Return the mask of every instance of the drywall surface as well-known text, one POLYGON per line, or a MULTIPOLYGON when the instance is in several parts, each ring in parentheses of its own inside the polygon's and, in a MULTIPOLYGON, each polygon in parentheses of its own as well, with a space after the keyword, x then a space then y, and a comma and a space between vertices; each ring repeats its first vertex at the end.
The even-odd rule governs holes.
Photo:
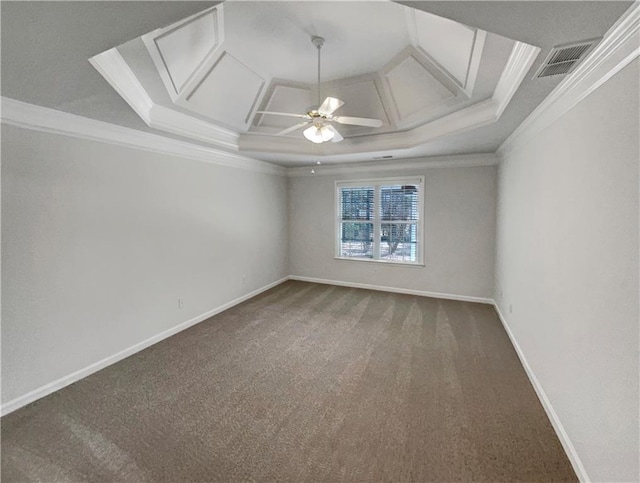
POLYGON ((2 125, 2 402, 7 402, 280 279, 288 275, 286 178, 211 164, 104 143, 39 132, 2 125))
POLYGON ((592 481, 639 481, 638 399, 639 243, 639 141, 638 64, 636 60, 604 84, 531 141, 507 155, 500 166, 499 177, 496 285, 496 301, 532 369, 548 397, 592 481))
POLYGON ((491 298, 493 294, 494 246, 495 235, 496 165, 479 167, 436 168, 341 175, 322 176, 322 167, 316 168, 317 175, 289 178, 290 236, 290 271, 293 276, 305 277, 470 297, 491 298), (335 180, 378 178, 424 175, 424 267, 411 267, 364 261, 335 260, 336 215, 335 202, 335 180))

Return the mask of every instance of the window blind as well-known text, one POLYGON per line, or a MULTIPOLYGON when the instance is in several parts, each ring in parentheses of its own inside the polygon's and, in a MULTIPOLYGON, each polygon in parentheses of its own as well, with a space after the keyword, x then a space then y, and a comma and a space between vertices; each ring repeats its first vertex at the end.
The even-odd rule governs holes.
POLYGON ((341 258, 373 260, 412 264, 421 263, 420 245, 421 231, 421 221, 420 216, 422 195, 421 191, 422 179, 395 180, 383 179, 372 182, 337 182, 338 219, 337 224, 337 256, 341 258))

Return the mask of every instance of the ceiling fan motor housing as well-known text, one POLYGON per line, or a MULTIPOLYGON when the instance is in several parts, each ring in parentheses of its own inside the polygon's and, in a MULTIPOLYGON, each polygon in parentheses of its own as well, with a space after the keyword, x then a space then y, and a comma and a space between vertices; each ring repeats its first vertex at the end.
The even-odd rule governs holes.
POLYGON ((323 37, 317 36, 313 36, 311 40, 314 46, 315 45, 319 50, 324 44, 325 40, 323 37))
POLYGON ((320 143, 328 141, 339 142, 344 139, 340 134, 331 124, 333 122, 355 125, 375 127, 379 127, 383 124, 381 120, 343 116, 333 116, 334 111, 340 108, 345 103, 341 100, 333 97, 328 97, 322 102, 320 101, 321 75, 321 49, 325 41, 324 37, 316 36, 312 36, 311 41, 318 51, 318 76, 317 83, 318 105, 309 107, 304 115, 298 114, 263 111, 256 111, 261 114, 267 114, 289 116, 306 119, 305 121, 284 130, 275 135, 284 135, 307 126, 303 133, 306 138, 315 143, 320 143))

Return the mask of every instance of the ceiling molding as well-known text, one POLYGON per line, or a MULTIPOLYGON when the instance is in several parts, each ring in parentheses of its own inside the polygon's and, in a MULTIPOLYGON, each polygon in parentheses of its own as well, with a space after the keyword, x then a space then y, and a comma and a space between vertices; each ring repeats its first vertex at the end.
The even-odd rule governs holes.
POLYGON ((8 98, 1 97, 1 119, 2 123, 27 129, 90 140, 97 141, 205 162, 218 165, 275 175, 286 175, 285 168, 244 156, 165 137, 165 136, 148 133, 56 110, 30 104, 8 98))
POLYGON ((89 59, 90 63, 95 67, 143 120, 148 126, 159 129, 164 129, 175 134, 202 141, 220 147, 234 151, 238 151, 238 134, 233 131, 222 128, 212 123, 201 120, 193 116, 185 114, 173 109, 156 104, 149 96, 125 60, 115 47, 89 59))
MULTIPOLYGON (((465 71, 464 79, 459 79, 439 62, 429 52, 428 47, 421 43, 418 25, 418 19, 417 15, 425 15, 424 11, 411 8, 405 6, 405 17, 408 31, 412 45, 444 74, 460 89, 470 98, 474 89, 487 32, 479 29, 473 28, 467 25, 459 24, 459 27, 466 29, 473 33, 473 37, 465 71)), ((442 17, 440 21, 459 23, 442 17)))
POLYGON ((329 158, 333 155, 354 154, 361 154, 365 156, 416 147, 443 136, 462 132, 484 126, 495 122, 498 105, 492 98, 453 113, 412 130, 348 138, 339 143, 326 143, 314 145, 303 139, 286 137, 276 137, 250 133, 240 135, 239 142, 241 152, 261 152, 308 155, 318 158, 329 158))
POLYGON ((239 127, 243 129, 249 127, 249 120, 264 93, 267 80, 260 74, 239 60, 227 51, 223 49, 214 62, 210 63, 195 76, 197 83, 193 83, 185 90, 185 94, 176 104, 218 122, 224 122, 231 126, 239 127), (244 104, 247 112, 238 119, 229 120, 231 112, 223 112, 217 111, 209 104, 203 105, 194 98, 206 99, 210 102, 217 99, 219 105, 221 98, 224 99, 223 105, 238 107, 244 104), (246 72, 253 76, 253 84, 248 86, 246 72), (211 86, 213 82, 219 81, 226 78, 226 83, 211 86), (238 70, 244 71, 245 75, 240 74, 238 70), (200 95, 201 90, 205 93, 200 95))
POLYGON ((117 49, 118 48, 112 48, 89 59, 91 64, 109 83, 141 118, 149 126, 150 118, 150 112, 154 104, 144 88, 117 49))
POLYGON ((484 46, 486 40, 487 32, 476 28, 472 54, 470 60, 466 82, 463 90, 468 97, 471 98, 473 93, 478 74, 484 46))
POLYGON ((516 41, 504 70, 494 91, 493 98, 496 102, 498 108, 496 114, 497 119, 501 116, 504 110, 509 103, 540 52, 541 48, 517 41, 516 41))
POLYGON ((640 32, 640 4, 635 2, 606 34, 603 39, 587 56, 572 73, 567 76, 536 109, 532 112, 498 149, 499 156, 503 157, 522 146, 526 144, 587 96, 640 55, 640 46, 638 42, 638 36, 640 32))
MULTIPOLYGON (((356 100, 358 95, 362 96, 368 92, 372 96, 367 100, 363 102, 362 97, 355 105, 357 113, 353 113, 354 105, 348 102, 341 110, 355 115, 383 120, 383 126, 379 128, 369 128, 346 125, 340 125, 340 133, 346 138, 371 135, 372 129, 374 133, 386 132, 397 127, 396 123, 389 113, 393 114, 393 109, 389 107, 388 96, 378 72, 376 72, 323 82, 320 89, 323 97, 332 96, 353 101, 353 95, 348 94, 348 90, 357 91, 356 100), (364 105, 365 111, 362 111, 364 105)), ((272 135, 292 125, 294 121, 289 118, 280 116, 272 116, 256 113, 256 111, 289 112, 302 114, 309 110, 312 105, 317 105, 314 100, 318 88, 309 84, 279 79, 273 79, 262 98, 261 102, 255 106, 249 132, 261 135, 272 135), (292 93, 284 94, 283 90, 291 90, 306 94, 308 98, 303 103, 297 102, 289 107, 283 107, 281 100, 283 96, 289 97, 292 93)), ((287 137, 297 136, 295 131, 287 137)))
POLYGON ((158 129, 163 130, 186 137, 218 146, 233 151, 238 151, 238 134, 232 131, 224 129, 212 123, 199 119, 195 117, 161 105, 155 104, 150 113, 150 126, 158 129))
POLYGON ((442 156, 391 160, 329 165, 312 165, 304 167, 287 168, 287 175, 291 177, 320 176, 356 174, 364 174, 393 171, 394 172, 410 170, 441 168, 455 168, 470 167, 491 166, 499 164, 499 158, 494 154, 468 154, 470 155, 442 156))
POLYGON ((167 91, 173 101, 183 98, 185 91, 189 91, 194 82, 198 83, 197 74, 217 56, 217 52, 224 40, 223 3, 186 18, 179 22, 163 28, 157 29, 142 36, 142 40, 149 54, 153 61, 167 91), (209 15, 212 16, 215 43, 202 58, 183 82, 177 85, 158 41, 185 27, 209 15))
MULTIPOLYGON (((410 45, 383 67, 378 74, 385 88, 384 90, 389 98, 394 120, 399 125, 404 125, 405 128, 420 121, 427 113, 431 116, 441 115, 452 105, 460 102, 461 88, 443 72, 434 61, 423 52, 410 45), (391 76, 393 72, 405 65, 411 60, 439 85, 438 87, 447 92, 447 95, 410 113, 403 114, 399 95, 415 94, 415 92, 408 92, 408 89, 401 89, 398 93, 391 76)), ((406 75, 400 77, 401 80, 415 77, 406 75)), ((419 98, 424 96, 415 96, 419 98)))
MULTIPOLYGON (((391 126, 370 133, 350 132, 345 128, 345 139, 341 143, 311 147, 305 139, 284 136, 278 137, 262 132, 239 133, 208 120, 204 112, 189 114, 186 107, 179 104, 168 106, 157 104, 147 93, 127 62, 115 48, 97 55, 90 60, 92 64, 149 126, 211 145, 215 148, 233 152, 260 153, 279 153, 291 155, 312 156, 328 159, 342 155, 357 155, 366 158, 382 153, 415 148, 442 137, 472 130, 498 121, 502 113, 525 77, 539 52, 539 48, 516 41, 492 97, 451 113, 442 115, 446 107, 464 97, 461 89, 419 50, 411 47, 394 60, 412 57, 440 83, 457 97, 442 100, 430 106, 439 117, 435 116, 427 123, 417 126, 411 110, 406 110, 403 117, 392 106, 390 88, 381 70, 371 77, 391 126), (392 125, 400 119, 404 122, 402 126, 392 125), (389 132, 393 127, 405 130, 389 132)), ((257 92, 251 91, 251 99, 242 115, 255 114, 257 106, 263 105, 273 87, 265 89, 266 79, 262 78, 263 82, 257 92)), ((180 97, 189 92, 197 77, 192 77, 185 84, 180 97)), ((326 83, 330 85, 354 81, 350 78, 326 83)), ((213 56, 205 62, 207 67, 222 50, 217 49, 213 56)))
POLYGON ((426 124, 406 131, 376 134, 369 135, 364 138, 348 138, 338 144, 326 143, 316 146, 307 146, 311 144, 303 140, 246 133, 239 136, 240 151, 309 155, 319 158, 327 158, 333 155, 361 153, 365 156, 375 153, 379 153, 416 147, 443 136, 459 133, 485 126, 498 120, 532 65, 540 50, 539 48, 520 42, 516 42, 498 83, 493 97, 442 117, 426 124))
MULTIPOLYGON (((394 127, 392 119, 389 114, 389 105, 386 101, 385 91, 380 77, 379 72, 375 72, 324 82, 321 85, 321 91, 333 94, 337 94, 338 98, 350 99, 348 95, 343 96, 344 91, 355 86, 361 86, 360 89, 366 89, 366 85, 372 85, 373 91, 379 103, 381 111, 376 113, 370 112, 359 112, 358 115, 363 115, 366 117, 374 117, 383 121, 383 127, 374 129, 390 129, 394 127)), ((346 131, 345 137, 350 137, 349 129, 354 127, 347 125, 341 125, 341 132, 346 131)), ((353 107, 346 103, 341 109, 344 111, 352 112, 353 107)))
POLYGON ((498 103, 493 99, 486 100, 450 114, 424 125, 414 129, 413 132, 416 139, 414 146, 433 140, 439 137, 451 134, 455 134, 482 127, 495 122, 499 119, 498 111, 499 107, 498 103))
MULTIPOLYGON (((280 90, 290 89, 308 93, 308 99, 304 100, 304 105, 297 106, 301 112, 307 109, 312 103, 312 90, 308 84, 300 82, 289 81, 280 79, 272 79, 263 96, 260 102, 251 114, 250 119, 250 126, 253 128, 269 128, 280 131, 289 126, 276 123, 281 118, 278 116, 272 116, 256 113, 256 110, 281 112, 283 108, 277 106, 276 98, 280 96, 280 90)), ((284 96, 289 96, 289 93, 284 96)))

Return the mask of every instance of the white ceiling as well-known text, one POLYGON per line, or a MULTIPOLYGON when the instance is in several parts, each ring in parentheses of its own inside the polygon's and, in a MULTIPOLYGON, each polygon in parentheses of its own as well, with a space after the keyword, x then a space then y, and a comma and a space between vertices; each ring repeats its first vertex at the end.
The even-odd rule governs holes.
POLYGON ((484 115, 474 125, 494 122, 511 98, 497 99, 497 92, 514 92, 539 49, 440 17, 388 1, 344 2, 259 2, 230 0, 148 34, 91 58, 92 63, 150 126, 217 144, 216 129, 226 129, 220 146, 228 147, 229 132, 238 134, 237 149, 259 159, 267 153, 298 154, 297 162, 305 162, 311 147, 299 128, 284 135, 277 134, 285 128, 305 125, 298 118, 259 114, 263 110, 304 115, 328 95, 345 101, 337 115, 380 119, 382 127, 366 127, 340 124, 337 128, 345 140, 338 144, 315 147, 313 152, 329 162, 346 153, 364 160, 393 148, 410 149, 458 130, 471 128, 463 115, 444 123, 448 116, 484 106, 484 115), (317 47, 311 42, 315 35, 323 35, 321 85, 318 93, 317 47), (363 149, 359 138, 384 135, 395 135, 390 144, 378 139, 374 148, 363 149), (161 123, 152 111, 163 110, 161 123), (134 107, 138 104, 152 105, 150 110, 134 107), (191 126, 185 122, 185 115, 192 116, 191 126), (158 76, 168 96, 158 86, 158 76), (517 66, 512 59, 526 59, 517 66), (437 128, 428 129, 437 120, 437 128), (528 54, 514 55, 528 49, 528 54))
POLYGON ((312 84, 316 84, 317 68, 316 50, 309 40, 315 35, 324 37, 322 74, 323 82, 377 71, 410 43, 403 7, 386 1, 360 2, 325 2, 311 1, 277 2, 229 1, 224 3, 225 31, 225 48, 256 71, 273 78, 312 84))
MULTIPOLYGON (((181 56, 178 42, 165 42, 165 57, 174 65, 174 80, 180 90, 194 80, 194 68, 220 46, 224 47, 215 60, 225 68, 209 70, 202 76, 210 78, 181 105, 176 105, 143 43, 135 39, 206 10, 217 2, 2 2, 2 95, 134 128, 157 132, 137 117, 134 112, 91 67, 86 60, 116 45, 156 103, 240 134, 240 148, 248 136, 251 156, 288 166, 301 165, 320 156, 328 162, 370 160, 382 153, 397 156, 435 155, 493 151, 561 79, 530 80, 530 76, 552 45, 602 36, 631 2, 449 2, 404 2, 415 8, 415 24, 429 22, 429 28, 412 29, 405 8, 389 2, 230 2, 225 5, 225 22, 217 33, 208 28, 206 19, 188 33, 186 42, 196 46, 191 56, 181 56), (415 144, 400 145, 392 136, 428 125, 448 111, 438 112, 433 106, 447 97, 441 77, 459 84, 468 76, 463 69, 470 44, 463 39, 475 31, 442 18, 488 32, 473 92, 464 92, 464 86, 458 84, 456 109, 464 109, 491 95, 501 74, 515 39, 544 49, 497 122, 479 126, 468 132, 443 134, 415 144), (338 114, 382 118, 384 135, 361 128, 344 129, 347 139, 325 153, 308 150, 308 144, 294 136, 284 139, 266 134, 292 124, 273 119, 267 122, 254 114, 256 108, 299 109, 314 92, 308 87, 315 82, 315 49, 309 42, 310 35, 321 35, 328 39, 323 50, 323 81, 323 88, 334 88, 347 103, 338 114), (414 50, 414 56, 397 57, 408 45, 414 50), (260 148, 259 138, 276 139, 260 148), (232 92, 249 92, 254 96, 244 95, 233 97, 232 92), (410 93, 398 99, 396 92, 410 93), (376 144, 376 152, 366 148, 376 144)), ((207 136, 190 139, 197 144, 209 144, 207 136)), ((169 137, 180 137, 176 130, 164 133, 169 137)))

